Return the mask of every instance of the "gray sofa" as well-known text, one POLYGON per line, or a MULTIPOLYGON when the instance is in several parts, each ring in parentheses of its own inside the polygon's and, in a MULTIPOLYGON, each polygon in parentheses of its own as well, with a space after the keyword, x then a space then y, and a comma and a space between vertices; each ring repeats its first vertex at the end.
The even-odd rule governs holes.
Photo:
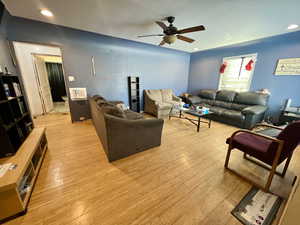
POLYGON ((137 113, 130 110, 122 110, 115 105, 122 102, 112 102, 106 101, 102 96, 95 96, 89 98, 92 120, 98 135, 101 141, 109 162, 123 158, 128 156, 160 145, 163 125, 164 121, 160 119, 145 119, 142 114, 137 113))
POLYGON ((191 104, 198 105, 210 108, 210 110, 215 114, 210 115, 211 119, 246 129, 250 129, 263 120, 266 112, 268 108, 267 104, 268 104, 269 95, 253 92, 242 92, 240 93, 232 91, 220 90, 222 91, 212 90, 201 90, 197 96, 192 96, 188 97, 188 102, 191 104))
POLYGON ((155 90, 144 90, 144 112, 148 113, 157 117, 158 118, 165 118, 168 116, 173 105, 180 105, 182 101, 181 100, 180 98, 174 95, 172 90, 170 89, 159 89, 155 90))

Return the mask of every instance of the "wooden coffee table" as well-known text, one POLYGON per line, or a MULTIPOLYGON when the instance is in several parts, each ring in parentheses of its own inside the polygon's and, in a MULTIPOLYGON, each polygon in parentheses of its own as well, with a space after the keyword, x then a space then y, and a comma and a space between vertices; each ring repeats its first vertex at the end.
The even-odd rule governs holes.
POLYGON ((175 110, 179 110, 179 116, 173 115, 174 107, 171 108, 169 115, 169 120, 173 117, 187 120, 196 126, 197 126, 197 132, 199 132, 201 123, 205 123, 208 124, 209 129, 211 126, 211 120, 210 115, 214 114, 212 113, 214 112, 205 113, 205 114, 199 111, 197 111, 192 109, 180 108, 175 110), (184 114, 188 114, 197 117, 197 119, 193 119, 185 116, 184 114), (200 119, 203 118, 204 118, 208 120, 209 121, 204 121, 200 119))

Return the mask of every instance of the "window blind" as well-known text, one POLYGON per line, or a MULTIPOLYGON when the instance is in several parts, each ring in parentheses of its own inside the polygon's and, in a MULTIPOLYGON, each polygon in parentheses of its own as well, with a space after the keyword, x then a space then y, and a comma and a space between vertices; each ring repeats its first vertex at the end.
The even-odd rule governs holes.
POLYGON ((240 56, 232 57, 223 59, 223 62, 226 66, 224 72, 220 74, 219 86, 219 90, 230 90, 239 92, 248 91, 249 91, 251 83, 253 73, 255 66, 256 58, 256 54, 252 54, 254 55, 240 56), (253 60, 252 68, 250 71, 245 68, 250 61, 253 60))

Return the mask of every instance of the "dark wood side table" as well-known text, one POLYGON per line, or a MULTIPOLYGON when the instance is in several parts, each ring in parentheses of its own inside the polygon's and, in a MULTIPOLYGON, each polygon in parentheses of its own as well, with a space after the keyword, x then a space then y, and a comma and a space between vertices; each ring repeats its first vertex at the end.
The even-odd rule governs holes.
POLYGON ((281 124, 289 123, 295 121, 300 120, 300 114, 295 113, 291 112, 284 112, 280 115, 279 122, 281 124))
POLYGON ((210 112, 205 114, 201 112, 196 111, 196 110, 180 108, 178 109, 179 111, 179 116, 173 115, 174 107, 171 108, 169 115, 169 120, 173 117, 187 120, 196 126, 197 126, 197 132, 199 132, 200 128, 200 124, 203 123, 207 123, 209 128, 211 127, 211 118, 208 116, 214 113, 212 112, 210 112), (185 116, 184 114, 188 114, 197 117, 197 119, 193 119, 185 116), (204 118, 208 120, 209 121, 204 121, 200 119, 203 118, 204 118))

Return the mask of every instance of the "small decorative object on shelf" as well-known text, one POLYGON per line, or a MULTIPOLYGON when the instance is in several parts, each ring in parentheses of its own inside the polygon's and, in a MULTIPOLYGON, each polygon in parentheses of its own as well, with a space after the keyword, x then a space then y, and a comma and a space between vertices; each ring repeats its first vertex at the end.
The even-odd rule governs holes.
POLYGON ((129 100, 129 105, 131 110, 136 112, 140 112, 140 90, 139 77, 128 76, 128 82, 129 100))
POLYGON ((3 85, 5 94, 7 97, 8 98, 12 97, 11 96, 8 84, 4 83, 3 85))

